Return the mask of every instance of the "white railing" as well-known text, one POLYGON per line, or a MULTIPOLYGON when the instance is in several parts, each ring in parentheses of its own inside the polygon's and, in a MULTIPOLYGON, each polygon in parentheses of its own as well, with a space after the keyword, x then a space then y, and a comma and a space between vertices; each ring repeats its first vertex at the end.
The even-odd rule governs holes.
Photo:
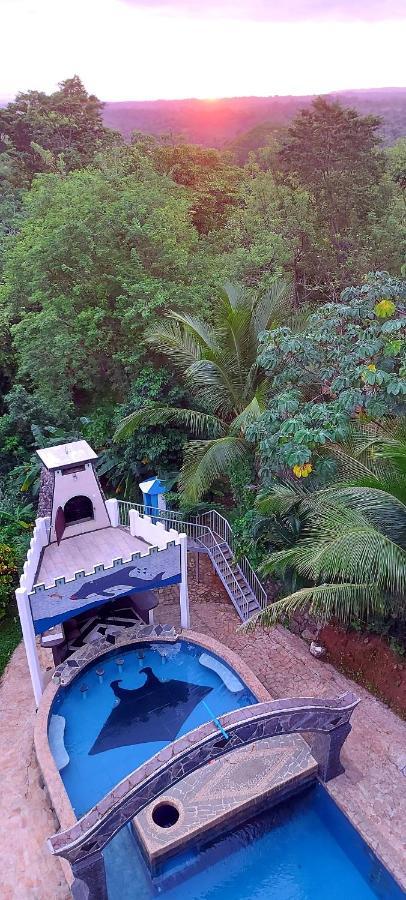
MULTIPOLYGON (((227 543, 234 557, 235 549, 232 528, 226 519, 215 510, 197 516, 190 520, 183 520, 181 512, 170 510, 159 510, 154 512, 153 519, 159 519, 167 528, 176 525, 177 529, 187 534, 190 539, 205 546, 223 581, 234 595, 241 608, 241 613, 245 619, 249 616, 248 605, 249 601, 242 589, 229 562, 220 546, 220 542, 227 543)), ((268 602, 266 592, 246 556, 234 561, 255 597, 261 609, 265 608, 268 602)), ((125 527, 129 527, 129 512, 131 508, 135 509, 141 514, 145 513, 143 505, 121 500, 118 503, 120 524, 125 527)))
MULTIPOLYGON (((211 510, 201 516, 200 519, 205 521, 214 533, 228 544, 235 556, 235 542, 232 529, 227 519, 215 510, 211 510)), ((239 558, 237 563, 256 598, 261 608, 265 608, 268 602, 267 595, 265 590, 248 559, 244 556, 239 558)))

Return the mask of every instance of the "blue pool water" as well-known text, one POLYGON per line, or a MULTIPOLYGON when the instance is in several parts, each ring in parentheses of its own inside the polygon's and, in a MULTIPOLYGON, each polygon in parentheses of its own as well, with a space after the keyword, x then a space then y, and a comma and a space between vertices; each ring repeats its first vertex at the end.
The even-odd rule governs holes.
POLYGON ((224 662, 191 642, 179 641, 174 644, 159 642, 114 651, 89 666, 67 687, 59 690, 51 712, 66 719, 64 742, 70 763, 60 773, 75 813, 79 817, 87 811, 125 776, 177 737, 190 731, 210 718, 206 703, 215 716, 256 702, 255 697, 224 662), (209 664, 220 665, 219 674, 201 663, 202 656, 209 664), (105 674, 98 676, 97 670, 103 668, 105 674), (120 658, 124 664, 118 666, 120 658))
POLYGON ((160 876, 152 880, 129 826, 125 827, 104 850, 109 900, 210 900, 344 900, 401 900, 404 894, 321 786, 317 786, 248 822, 202 848, 179 855, 164 868, 160 876))
MULTIPOLYGON (((290 900, 401 900, 404 894, 331 799, 325 789, 318 785, 199 848, 189 848, 164 864, 158 876, 152 877, 140 851, 130 825, 125 826, 104 850, 109 900, 290 900)), ((64 743, 70 761, 60 772, 76 815, 81 816, 127 774, 170 742, 215 715, 257 702, 255 697, 224 662, 193 643, 178 640, 174 645, 158 642, 114 651, 89 666, 67 687, 59 690, 51 713, 66 719, 64 743)))

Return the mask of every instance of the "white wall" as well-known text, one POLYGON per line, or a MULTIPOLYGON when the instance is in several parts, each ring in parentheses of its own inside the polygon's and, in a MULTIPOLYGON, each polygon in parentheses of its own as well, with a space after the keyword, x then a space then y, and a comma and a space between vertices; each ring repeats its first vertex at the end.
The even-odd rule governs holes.
POLYGON ((16 596, 25 649, 31 678, 36 705, 38 706, 42 695, 43 687, 43 677, 38 657, 36 642, 30 604, 28 595, 33 586, 43 548, 48 544, 50 524, 49 516, 44 518, 37 518, 20 581, 20 585, 15 592, 16 596))
POLYGON ((38 568, 42 550, 48 543, 49 538, 50 518, 46 517, 44 518, 37 518, 24 565, 22 574, 20 580, 20 587, 29 593, 32 589, 35 579, 36 572, 38 568))
POLYGON ((140 515, 138 510, 130 509, 129 513, 130 533, 134 536, 140 537, 148 543, 161 549, 167 546, 168 542, 179 539, 179 532, 173 529, 166 531, 163 523, 159 522, 153 523, 150 516, 140 515))
POLYGON ((173 541, 177 544, 180 544, 181 554, 181 582, 179 586, 179 596, 181 625, 183 629, 190 629, 190 613, 188 589, 187 556, 187 535, 179 532, 174 529, 165 530, 163 523, 158 522, 154 524, 149 516, 141 516, 137 510, 130 509, 129 513, 130 533, 134 536, 138 536, 154 546, 158 546, 159 549, 166 547, 169 542, 173 541))
POLYGON ((55 520, 58 507, 64 508, 67 501, 75 496, 85 496, 90 498, 93 504, 94 518, 78 524, 67 525, 63 535, 63 539, 110 526, 110 520, 100 488, 91 463, 86 463, 84 470, 75 472, 62 474, 62 470, 55 470, 55 482, 52 509, 50 543, 56 542, 55 520))

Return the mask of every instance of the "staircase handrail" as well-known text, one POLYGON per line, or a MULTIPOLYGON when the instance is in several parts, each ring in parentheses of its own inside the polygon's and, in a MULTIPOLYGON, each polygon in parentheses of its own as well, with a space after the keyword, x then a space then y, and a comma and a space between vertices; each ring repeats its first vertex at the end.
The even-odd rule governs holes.
MULTIPOLYGON (((220 577, 228 575, 241 602, 241 613, 244 619, 249 618, 248 600, 241 587, 219 543, 218 537, 209 527, 198 522, 180 520, 172 510, 157 510, 152 518, 159 519, 166 527, 175 524, 181 527, 182 531, 205 547, 215 567, 219 570, 220 577), (211 542, 208 546, 203 540, 203 536, 208 536, 211 542), (222 557, 220 562, 214 558, 214 551, 222 557)), ((120 524, 127 526, 129 510, 135 509, 143 514, 144 508, 141 504, 118 500, 120 524)))
MULTIPOLYGON (((227 542, 235 557, 236 555, 234 534, 231 526, 227 519, 216 510, 211 510, 200 515, 198 519, 203 520, 208 518, 210 523, 209 527, 227 542)), ((242 572, 262 609, 268 605, 268 600, 266 591, 258 577, 254 569, 246 556, 238 557, 237 563, 242 572)))
POLYGON ((212 546, 207 546, 200 538, 196 539, 205 546, 216 569, 219 571, 220 577, 228 573, 231 578, 234 588, 236 588, 240 598, 240 612, 245 621, 249 616, 249 604, 247 596, 244 593, 221 547, 215 534, 207 526, 197 525, 206 532, 212 540, 212 546), (215 557, 213 553, 220 554, 222 566, 225 571, 221 571, 220 565, 218 561, 215 557))

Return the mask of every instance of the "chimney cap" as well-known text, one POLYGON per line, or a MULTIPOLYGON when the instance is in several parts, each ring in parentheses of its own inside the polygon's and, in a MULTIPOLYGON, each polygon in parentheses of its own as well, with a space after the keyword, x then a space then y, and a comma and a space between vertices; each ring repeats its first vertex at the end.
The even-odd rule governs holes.
POLYGON ((51 471, 56 469, 65 468, 82 463, 93 462, 99 457, 85 440, 81 440, 74 442, 68 443, 37 450, 37 454, 47 469, 51 471))

